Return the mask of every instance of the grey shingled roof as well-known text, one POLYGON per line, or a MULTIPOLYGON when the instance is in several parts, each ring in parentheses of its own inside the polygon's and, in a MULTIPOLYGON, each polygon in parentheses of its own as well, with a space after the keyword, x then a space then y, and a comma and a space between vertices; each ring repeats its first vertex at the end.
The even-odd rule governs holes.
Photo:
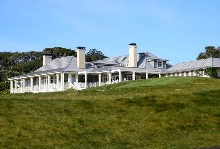
POLYGON ((189 71, 193 70, 204 69, 210 67, 220 67, 220 58, 210 58, 206 59, 203 59, 194 61, 186 62, 179 63, 166 70, 166 72, 174 72, 189 71))
POLYGON ((90 62, 86 63, 86 68, 84 69, 79 69, 77 66, 77 61, 76 57, 72 56, 69 56, 65 57, 57 58, 53 60, 46 65, 41 67, 35 71, 34 72, 34 73, 41 72, 46 72, 57 71, 57 70, 66 72, 75 71, 75 72, 82 71, 91 71, 89 66, 88 64, 92 65, 91 64, 90 62))
POLYGON ((75 61, 76 63, 76 58, 72 56, 69 56, 65 57, 57 58, 49 62, 48 64, 41 67, 34 72, 38 72, 51 71, 56 70, 63 70, 69 66, 72 61, 75 61))
MULTIPOLYGON (((166 61, 168 60, 162 59, 156 56, 149 52, 144 52, 139 54, 143 56, 142 57, 138 57, 137 63, 138 67, 138 68, 145 69, 154 69, 153 66, 152 66, 147 62, 149 61, 156 60, 154 59, 159 60, 166 61)), ((126 55, 124 56, 112 57, 103 59, 102 61, 98 61, 98 62, 102 62, 104 64, 114 63, 119 65, 120 66, 126 66, 127 63, 128 65, 128 55, 126 55)))
POLYGON ((77 61, 76 57, 72 56, 57 58, 48 63, 47 65, 43 66, 35 71, 34 73, 44 72, 48 72, 56 70, 58 70, 66 72, 77 72, 84 71, 91 72, 102 71, 106 71, 120 69, 123 71, 129 70, 131 69, 135 71, 139 71, 137 70, 144 71, 161 71, 161 69, 155 69, 148 61, 152 59, 161 59, 148 52, 144 52, 143 54, 142 52, 142 57, 139 57, 138 62, 138 68, 127 68, 126 66, 128 62, 128 55, 115 57, 106 58, 102 60, 94 61, 96 62, 86 63, 88 64, 85 69, 81 69, 77 68, 77 61), (95 64, 102 64, 104 65, 100 68, 92 68, 88 65, 92 65, 95 64), (108 66, 108 65, 112 65, 113 66, 108 66), (141 70, 144 69, 146 70, 141 70))
POLYGON ((113 63, 123 66, 127 66, 126 65, 128 62, 128 56, 126 55, 124 56, 112 57, 103 59, 102 61, 104 64, 113 63))
POLYGON ((156 59, 157 60, 168 61, 168 60, 160 58, 149 52, 145 52, 148 57, 148 60, 155 60, 156 59))

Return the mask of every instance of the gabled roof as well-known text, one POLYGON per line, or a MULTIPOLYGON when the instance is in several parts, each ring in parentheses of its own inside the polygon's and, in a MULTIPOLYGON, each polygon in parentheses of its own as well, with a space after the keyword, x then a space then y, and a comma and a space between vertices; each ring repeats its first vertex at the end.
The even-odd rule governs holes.
POLYGON ((68 72, 73 71, 77 72, 79 71, 83 71, 87 70, 91 68, 92 63, 88 62, 86 62, 86 68, 84 69, 79 69, 77 66, 77 61, 76 57, 72 56, 69 56, 65 57, 57 58, 53 60, 46 65, 41 67, 35 71, 34 72, 34 73, 43 72, 59 71, 68 72))
POLYGON ((149 62, 151 60, 155 60, 168 61, 168 60, 160 58, 149 52, 145 52, 145 53, 148 57, 149 62))
MULTIPOLYGON (((169 60, 162 59, 156 56, 149 52, 138 53, 137 66, 139 68, 154 69, 151 65, 146 62, 150 61, 155 60, 167 61, 169 60)), ((128 63, 129 60, 128 55, 124 55, 126 56, 122 56, 106 58, 102 60, 95 61, 94 63, 103 63, 103 65, 114 64, 119 66, 123 66, 126 67, 128 63)))
POLYGON ((126 65, 128 62, 128 57, 126 54, 125 56, 121 56, 106 58, 101 61, 105 64, 112 63, 113 63, 117 64, 121 66, 126 66, 126 65))
POLYGON ((60 70, 63 70, 69 67, 71 62, 73 62, 74 61, 76 65, 76 58, 72 56, 69 56, 65 57, 57 58, 51 61, 47 64, 41 67, 34 72, 42 72, 47 71, 58 70, 56 69, 60 70))
POLYGON ((55 71, 72 72, 76 72, 85 71, 90 72, 107 71, 120 69, 123 71, 129 70, 136 71, 161 71, 161 69, 155 69, 148 61, 149 58, 158 58, 152 54, 151 53, 149 57, 149 52, 147 53, 141 53, 142 57, 139 57, 138 64, 138 68, 130 68, 126 67, 126 65, 128 62, 128 56, 122 56, 107 58, 93 62, 87 62, 86 64, 86 68, 84 69, 79 69, 77 66, 77 61, 76 57, 72 56, 63 57, 61 58, 57 58, 48 63, 47 65, 43 66, 35 71, 34 73, 38 73, 55 71), (99 64, 103 64, 100 68, 92 67, 91 66, 96 64, 101 65, 99 64))

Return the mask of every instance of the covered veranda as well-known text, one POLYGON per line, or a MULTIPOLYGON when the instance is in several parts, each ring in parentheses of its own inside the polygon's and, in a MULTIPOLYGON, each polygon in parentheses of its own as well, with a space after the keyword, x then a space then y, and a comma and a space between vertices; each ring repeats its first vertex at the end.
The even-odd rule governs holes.
POLYGON ((41 72, 24 75, 22 75, 15 77, 9 78, 10 82, 10 93, 22 93, 29 92, 34 93, 47 92, 51 92, 64 91, 70 88, 77 89, 75 90, 80 90, 88 88, 101 86, 103 85, 116 83, 124 81, 133 80, 144 79, 148 79, 150 75, 155 74, 159 75, 159 72, 151 72, 132 70, 128 70, 116 69, 114 70, 106 70, 101 72, 97 71, 93 72, 86 71, 76 72, 50 71, 52 72, 41 72))

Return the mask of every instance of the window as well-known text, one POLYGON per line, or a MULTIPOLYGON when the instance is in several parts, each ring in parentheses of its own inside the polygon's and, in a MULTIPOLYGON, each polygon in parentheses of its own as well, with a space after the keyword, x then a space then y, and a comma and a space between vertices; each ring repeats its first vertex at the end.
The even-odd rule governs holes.
POLYGON ((158 68, 162 68, 162 62, 160 61, 158 61, 158 68))
POLYGON ((154 61, 154 68, 157 68, 157 61, 154 61))
POLYGON ((102 80, 101 78, 102 82, 107 82, 108 80, 107 75, 105 74, 103 75, 102 76, 102 80))
POLYGON ((54 77, 51 76, 51 82, 49 83, 54 83, 54 77))
POLYGON ((30 86, 31 82, 30 84, 30 80, 27 80, 26 85, 29 86, 30 86))

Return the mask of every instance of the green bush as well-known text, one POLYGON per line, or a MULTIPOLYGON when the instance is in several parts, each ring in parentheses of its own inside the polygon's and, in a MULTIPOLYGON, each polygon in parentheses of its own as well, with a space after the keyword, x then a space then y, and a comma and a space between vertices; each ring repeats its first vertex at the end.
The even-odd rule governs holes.
POLYGON ((10 86, 10 82, 8 81, 3 81, 5 82, 0 82, 0 93, 9 93, 10 86))
POLYGON ((210 77, 214 78, 218 78, 217 73, 217 72, 216 68, 207 68, 205 69, 206 75, 207 73, 210 77))

